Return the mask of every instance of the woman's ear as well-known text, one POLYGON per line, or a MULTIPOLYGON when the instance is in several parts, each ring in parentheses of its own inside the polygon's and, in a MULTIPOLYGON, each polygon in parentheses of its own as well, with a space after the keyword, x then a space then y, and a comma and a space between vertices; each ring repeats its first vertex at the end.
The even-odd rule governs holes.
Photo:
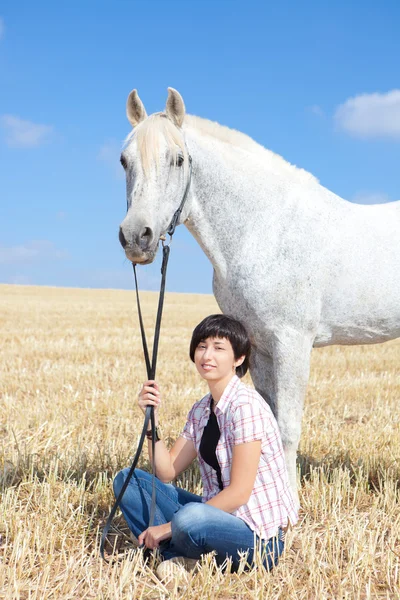
POLYGON ((243 356, 236 360, 234 364, 236 368, 242 365, 246 357, 246 355, 243 355, 243 356))

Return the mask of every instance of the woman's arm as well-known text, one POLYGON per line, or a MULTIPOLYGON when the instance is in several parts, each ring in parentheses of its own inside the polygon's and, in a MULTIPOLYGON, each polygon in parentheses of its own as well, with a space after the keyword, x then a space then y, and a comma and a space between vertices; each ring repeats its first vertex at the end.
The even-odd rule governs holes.
MULTIPOLYGON (((174 479, 191 464, 196 457, 197 453, 193 442, 181 437, 179 437, 169 452, 162 439, 155 443, 155 457, 156 475, 162 482, 166 483, 174 479)), ((148 449, 150 460, 152 460, 152 443, 150 439, 148 442, 148 449)))
POLYGON ((233 446, 230 485, 205 503, 223 510, 228 513, 232 513, 240 507, 248 502, 254 486, 256 476, 261 454, 261 440, 258 440, 241 444, 233 446))
MULTIPOLYGON (((187 468, 197 455, 193 442, 180 436, 169 452, 162 439, 155 443, 155 464, 157 477, 163 482, 168 482, 178 476, 181 472, 187 468)), ((149 380, 144 383, 138 397, 138 405, 145 415, 147 406, 154 406, 154 413, 155 425, 158 426, 158 413, 161 402, 160 391, 156 380, 149 380)), ((152 460, 152 441, 148 440, 148 449, 150 460, 152 460)), ((147 431, 151 430, 150 423, 147 431)))

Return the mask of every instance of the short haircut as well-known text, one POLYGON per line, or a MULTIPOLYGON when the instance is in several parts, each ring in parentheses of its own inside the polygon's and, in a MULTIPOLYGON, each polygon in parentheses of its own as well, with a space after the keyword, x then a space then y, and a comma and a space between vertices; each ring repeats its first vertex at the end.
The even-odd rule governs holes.
POLYGON ((197 325, 193 332, 189 352, 191 360, 194 362, 194 356, 197 346, 203 341, 209 338, 227 338, 231 344, 234 353, 235 361, 244 355, 246 357, 241 365, 237 367, 236 373, 239 378, 243 377, 246 373, 248 369, 251 350, 251 344, 249 336, 243 324, 236 319, 228 315, 222 314, 214 314, 207 317, 197 325))

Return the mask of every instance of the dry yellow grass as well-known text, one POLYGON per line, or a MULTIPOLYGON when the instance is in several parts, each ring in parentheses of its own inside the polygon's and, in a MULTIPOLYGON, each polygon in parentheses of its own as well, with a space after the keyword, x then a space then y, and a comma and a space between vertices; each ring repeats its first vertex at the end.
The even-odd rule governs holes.
MULTIPOLYGON (((137 555, 112 565, 103 564, 98 555, 99 529, 112 501, 111 478, 120 467, 127 466, 137 443, 142 420, 136 405, 137 392, 145 376, 133 292, 0 286, 1 334, 0 390, 1 396, 1 450, 0 597, 6 599, 131 599, 167 597, 165 590, 137 555)), ((241 599, 335 599, 400 598, 400 520, 399 497, 400 465, 400 342, 394 341, 383 345, 356 347, 336 347, 314 350, 304 418, 300 452, 302 513, 300 523, 290 535, 286 551, 277 569, 271 575, 258 570, 237 575, 216 572, 208 556, 198 574, 192 577, 188 590, 171 594, 171 598, 236 600, 241 599)), ((161 417, 164 435, 175 438, 183 426, 188 409, 206 391, 187 355, 192 328, 201 318, 217 309, 211 296, 167 294, 157 375, 165 398, 161 417)), ((150 332, 154 322, 157 294, 147 293, 143 294, 145 323, 150 332)), ((200 492, 199 472, 192 468, 180 480, 192 491, 200 492)))

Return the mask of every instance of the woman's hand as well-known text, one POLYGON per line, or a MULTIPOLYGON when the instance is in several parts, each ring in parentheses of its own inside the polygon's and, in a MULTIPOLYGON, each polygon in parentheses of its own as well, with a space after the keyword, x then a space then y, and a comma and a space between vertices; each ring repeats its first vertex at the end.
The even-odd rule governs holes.
POLYGON ((138 405, 145 415, 147 406, 154 406, 154 413, 156 426, 158 423, 158 411, 161 400, 158 385, 154 380, 150 380, 145 382, 139 394, 138 399, 138 405))
POLYGON ((157 526, 149 527, 139 535, 138 540, 140 545, 144 544, 148 549, 154 549, 159 547, 160 542, 172 538, 171 522, 157 526))

